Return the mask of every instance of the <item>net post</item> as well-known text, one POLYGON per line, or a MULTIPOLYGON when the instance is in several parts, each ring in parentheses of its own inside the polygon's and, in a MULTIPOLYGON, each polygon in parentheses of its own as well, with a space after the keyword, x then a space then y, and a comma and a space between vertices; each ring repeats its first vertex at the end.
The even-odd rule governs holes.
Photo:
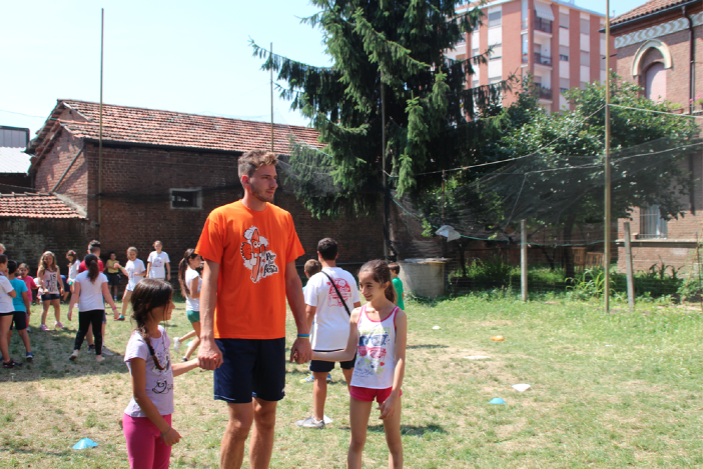
POLYGON ((634 312, 635 303, 634 282, 634 277, 632 253, 631 236, 630 222, 624 222, 624 239, 626 259, 627 283, 628 302, 630 313, 634 312))
POLYGON ((610 124, 610 22, 610 0, 606 0, 606 23, 605 27, 606 51, 605 57, 606 63, 605 106, 605 124, 604 175, 605 179, 604 208, 604 222, 605 226, 604 239, 604 308, 606 315, 610 312, 609 304, 610 294, 610 276, 611 248, 611 175, 610 148, 610 135, 611 131, 610 124))
POLYGON ((521 223, 521 291, 522 301, 525 302, 527 301, 528 291, 528 283, 527 268, 528 266, 527 251, 526 220, 522 218, 521 223))

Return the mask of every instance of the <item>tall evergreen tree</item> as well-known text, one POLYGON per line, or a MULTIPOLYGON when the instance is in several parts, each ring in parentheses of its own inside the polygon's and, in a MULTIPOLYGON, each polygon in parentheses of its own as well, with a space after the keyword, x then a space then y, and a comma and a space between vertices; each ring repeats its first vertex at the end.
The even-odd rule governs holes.
POLYGON ((386 172, 392 175, 393 186, 400 194, 420 191, 441 183, 438 177, 415 178, 417 174, 473 163, 481 159, 481 147, 485 140, 496 137, 504 114, 492 112, 502 93, 510 89, 511 80, 471 89, 466 86, 476 64, 486 63, 491 50, 462 61, 450 60, 444 55, 479 25, 482 13, 476 7, 458 15, 455 8, 466 2, 458 0, 311 0, 321 11, 303 21, 323 30, 326 49, 333 62, 331 67, 316 67, 274 54, 252 42, 254 54, 266 60, 261 68, 274 71, 289 85, 281 90, 281 96, 292 101, 292 107, 311 120, 327 147, 320 152, 297 145, 291 160, 297 179, 295 192, 315 216, 336 216, 348 209, 365 214, 377 206, 383 192, 381 162, 384 150, 388 161, 386 172), (382 134, 385 126, 386 148, 382 150, 382 134), (382 120, 382 108, 385 104, 386 120, 382 120))

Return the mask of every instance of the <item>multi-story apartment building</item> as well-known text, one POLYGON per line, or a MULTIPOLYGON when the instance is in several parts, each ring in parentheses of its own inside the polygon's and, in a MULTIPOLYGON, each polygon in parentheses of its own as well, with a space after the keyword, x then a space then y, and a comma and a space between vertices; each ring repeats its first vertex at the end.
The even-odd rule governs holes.
MULTIPOLYGON (((573 0, 554 1, 548 0, 493 0, 482 6, 484 16, 480 28, 467 36, 455 49, 447 53, 448 57, 460 60, 483 53, 490 47, 493 51, 487 64, 476 68, 477 73, 469 77, 469 85, 473 87, 497 82, 506 79, 511 75, 522 76, 528 73, 532 75, 537 86, 542 105, 550 112, 557 112, 568 104, 561 92, 571 88, 585 86, 586 82, 605 81, 605 35, 599 31, 604 28, 605 15, 575 5, 573 0)), ((504 95, 504 104, 510 104, 516 99, 514 92, 504 95)), ((459 8, 458 13, 475 8, 475 3, 470 3, 459 8)), ((611 57, 611 68, 615 69, 615 58, 611 57)))

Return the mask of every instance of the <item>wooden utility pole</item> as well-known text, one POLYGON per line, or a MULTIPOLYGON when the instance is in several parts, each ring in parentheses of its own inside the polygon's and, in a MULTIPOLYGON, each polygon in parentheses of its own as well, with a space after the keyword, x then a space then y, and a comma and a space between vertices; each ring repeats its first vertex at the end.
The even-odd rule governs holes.
POLYGON ((526 220, 522 218, 521 223, 521 287, 522 301, 526 303, 528 296, 528 282, 527 269, 528 265, 527 250, 527 237, 526 220))
POLYGON ((386 171, 386 133, 385 124, 386 120, 385 99, 385 92, 383 80, 383 73, 381 70, 380 79, 380 84, 382 120, 381 122, 382 126, 382 183, 384 192, 383 215, 383 249, 384 259, 388 260, 388 239, 389 235, 388 218, 388 212, 389 206, 387 182, 386 171))
POLYGON ((635 302, 634 281, 634 275, 632 254, 631 235, 630 222, 624 222, 624 236, 626 260, 627 283, 628 301, 630 312, 634 311, 635 302))
POLYGON ((270 46, 270 66, 271 64, 270 73, 270 92, 271 98, 270 96, 271 106, 271 151, 274 152, 274 89, 273 82, 274 84, 273 77, 273 52, 272 50, 273 46, 271 41, 270 46))
POLYGON ((104 41, 104 7, 101 11, 101 42, 100 65, 100 92, 99 115, 99 137, 98 160, 98 240, 102 239, 102 159, 102 140, 103 118, 103 63, 104 41))

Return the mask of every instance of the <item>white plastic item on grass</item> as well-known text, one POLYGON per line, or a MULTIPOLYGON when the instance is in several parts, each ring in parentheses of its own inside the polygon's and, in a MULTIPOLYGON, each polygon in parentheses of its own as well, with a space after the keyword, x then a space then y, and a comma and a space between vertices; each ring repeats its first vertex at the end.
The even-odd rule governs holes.
POLYGON ((516 390, 520 392, 524 392, 525 391, 531 387, 529 384, 523 384, 516 384, 511 386, 516 390))
POLYGON ((465 359, 472 360, 476 360, 487 359, 491 358, 489 356, 479 355, 473 355, 464 357, 465 359))
POLYGON ((440 328, 440 326, 436 325, 431 329, 435 330, 439 330, 440 328))
POLYGON ((332 419, 326 415, 324 415, 323 418, 323 420, 325 424, 329 424, 333 422, 333 419, 332 419))

